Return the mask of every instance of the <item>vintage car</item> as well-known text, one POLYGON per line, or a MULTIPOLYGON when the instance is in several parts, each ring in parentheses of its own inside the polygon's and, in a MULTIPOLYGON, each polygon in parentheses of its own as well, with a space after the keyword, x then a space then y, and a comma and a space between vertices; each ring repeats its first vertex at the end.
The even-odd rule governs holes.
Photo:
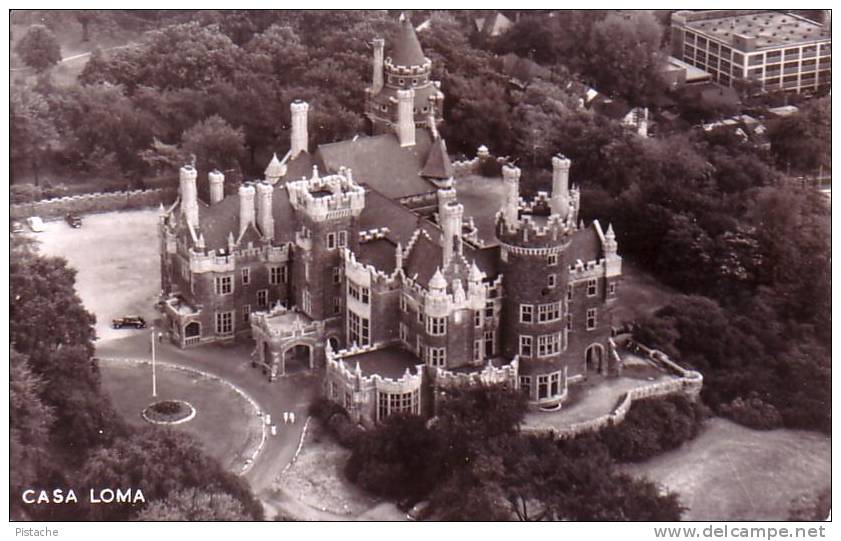
POLYGON ((146 324, 145 320, 139 316, 129 315, 121 318, 113 319, 112 322, 112 328, 119 329, 129 327, 139 329, 145 328, 146 324))
POLYGON ((27 223, 30 229, 34 232, 42 232, 45 230, 43 222, 41 218, 36 216, 27 218, 27 223))
POLYGON ((81 218, 76 214, 72 213, 68 213, 65 217, 66 222, 73 228, 80 228, 82 224, 81 218))

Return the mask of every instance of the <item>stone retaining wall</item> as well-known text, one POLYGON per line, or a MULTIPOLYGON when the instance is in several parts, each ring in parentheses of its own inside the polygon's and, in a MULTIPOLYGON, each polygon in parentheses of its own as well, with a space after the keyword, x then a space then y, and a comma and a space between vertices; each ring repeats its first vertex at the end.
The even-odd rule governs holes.
POLYGON ((47 219, 61 217, 68 213, 84 214, 150 207, 172 204, 177 195, 177 187, 140 190, 83 194, 10 205, 10 218, 21 220, 31 216, 37 216, 47 219))

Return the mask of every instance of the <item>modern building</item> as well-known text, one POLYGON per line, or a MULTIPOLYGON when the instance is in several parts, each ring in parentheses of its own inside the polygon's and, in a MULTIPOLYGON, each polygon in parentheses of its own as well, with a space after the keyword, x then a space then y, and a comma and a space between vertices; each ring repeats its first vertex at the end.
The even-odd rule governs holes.
POLYGON ((712 74, 714 80, 722 85, 733 86, 742 82, 753 82, 759 88, 769 91, 781 90, 794 92, 813 91, 818 92, 829 91, 831 83, 831 33, 829 24, 822 24, 787 12, 755 10, 709 10, 705 11, 677 11, 671 17, 671 36, 672 54, 683 61, 712 74))
POLYGON ((252 363, 272 379, 307 369, 324 373, 324 395, 345 406, 357 421, 371 424, 399 411, 433 415, 437 397, 449 387, 492 381, 523 390, 535 408, 557 408, 567 398, 570 385, 583 379, 617 374, 620 362, 612 343, 612 306, 617 298, 622 265, 613 229, 579 222, 579 193, 569 183, 570 161, 559 155, 552 159, 552 191, 527 200, 519 196, 520 169, 505 164, 502 179, 486 179, 499 187, 498 211, 481 233, 459 199, 457 170, 436 127, 443 96, 434 84, 419 102, 415 90, 427 83, 431 63, 425 58, 409 21, 403 20, 390 56, 382 63, 383 47, 374 47, 374 82, 368 93, 368 110, 382 102, 389 105, 371 114, 371 134, 309 150, 306 102, 293 102, 291 148, 282 160, 273 157, 262 181, 242 184, 235 195, 224 196, 224 175, 209 171, 209 202, 197 198, 197 171, 190 165, 180 169, 180 200, 162 212, 159 226, 164 307, 173 341, 183 347, 230 340, 248 334, 255 344, 252 363))

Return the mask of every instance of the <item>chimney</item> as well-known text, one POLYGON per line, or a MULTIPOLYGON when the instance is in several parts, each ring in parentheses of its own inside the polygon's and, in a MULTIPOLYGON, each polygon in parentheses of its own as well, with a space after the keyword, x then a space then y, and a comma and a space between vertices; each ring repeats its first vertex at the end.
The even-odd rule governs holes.
POLYGON ((571 165, 571 161, 562 155, 558 154, 552 158, 553 175, 552 178, 552 195, 550 201, 551 212, 565 218, 569 212, 569 172, 571 165))
POLYGON ((224 174, 217 170, 214 170, 208 174, 210 194, 210 201, 211 205, 218 203, 224 198, 224 174))
POLYGON ((443 240, 442 244, 443 252, 443 267, 446 269, 453 256, 455 249, 460 254, 462 250, 461 243, 461 236, 464 207, 455 200, 455 190, 438 190, 439 210, 439 223, 443 232, 443 240))
POLYGON ((240 203, 239 218, 240 222, 239 235, 242 235, 249 225, 250 224, 254 224, 255 218, 255 189, 252 185, 244 184, 238 189, 240 203))
POLYGON ((505 164, 502 169, 504 184, 505 197, 503 209, 503 216, 505 221, 508 226, 512 226, 518 223, 519 193, 519 182, 521 171, 516 166, 505 164))
POLYGON ((272 211, 272 204, 273 188, 271 184, 266 182, 257 183, 257 223, 264 237, 268 240, 272 240, 274 232, 274 223, 272 211))
POLYGON ((308 137, 307 116, 309 105, 301 100, 297 100, 290 105, 291 115, 291 141, 290 158, 294 158, 301 152, 308 152, 308 137))
POLYGON ((397 133, 401 148, 415 145, 414 99, 415 92, 412 88, 407 90, 397 90, 398 108, 398 114, 397 133))
POLYGON ((194 228, 198 228, 198 213, 197 190, 196 182, 197 176, 197 170, 191 165, 184 165, 180 170, 180 183, 181 205, 181 210, 187 222, 194 228))
POLYGON ((373 41, 373 72, 371 92, 374 95, 378 94, 383 88, 383 70, 384 48, 385 43, 383 38, 375 38, 373 41))

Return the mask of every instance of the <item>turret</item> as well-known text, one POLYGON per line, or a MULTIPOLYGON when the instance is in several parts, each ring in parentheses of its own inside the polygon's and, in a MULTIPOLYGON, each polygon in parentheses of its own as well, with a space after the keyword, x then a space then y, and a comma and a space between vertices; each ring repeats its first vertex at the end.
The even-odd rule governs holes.
POLYGON ((438 190, 439 206, 439 223, 442 229, 443 267, 447 267, 455 252, 462 253, 461 240, 461 235, 464 207, 455 201, 455 190, 438 190))
POLYGON ((383 71, 384 51, 385 41, 381 38, 377 38, 372 41, 373 49, 373 72, 371 92, 375 94, 379 93, 383 87, 383 71))
POLYGON ((569 172, 571 165, 570 160, 561 155, 557 155, 552 158, 553 175, 552 178, 552 193, 550 201, 551 212, 558 215, 564 219, 568 216, 570 207, 569 202, 569 172))
POLYGON ((208 176, 210 196, 210 201, 211 205, 219 203, 224 197, 224 181, 225 179, 224 174, 217 170, 209 172, 208 176))
POLYGON ((484 279, 484 275, 474 261, 471 266, 468 276, 468 297, 471 308, 475 310, 481 310, 485 308, 486 297, 485 290, 482 284, 482 280, 484 279))
POLYGON ((414 99, 415 92, 413 88, 406 90, 397 90, 398 112, 397 133, 401 148, 415 145, 414 99))
POLYGON ((254 224, 255 220, 255 189, 252 185, 244 184, 238 190, 240 205, 239 219, 240 221, 239 235, 241 235, 247 228, 250 224, 254 224))
POLYGON ((614 255, 617 253, 618 246, 612 224, 609 224, 608 229, 605 235, 604 251, 607 256, 614 255))
POLYGON ((277 157, 276 153, 273 153, 273 156, 264 173, 266 181, 273 185, 277 183, 281 177, 283 177, 286 173, 286 168, 277 157))
POLYGON ((257 223, 264 237, 268 240, 272 240, 274 235, 274 223, 272 211, 272 198, 274 189, 271 184, 265 182, 257 183, 257 223))
POLYGON ((294 158, 302 152, 308 152, 308 131, 307 120, 309 107, 307 103, 299 100, 297 100, 290 105, 291 115, 291 137, 290 158, 294 158))
POLYGON ((518 219, 519 197, 519 182, 521 171, 515 166, 507 164, 502 167, 504 187, 503 217, 505 222, 508 226, 512 226, 517 223, 518 219))
POLYGON ((181 168, 179 173, 181 201, 181 211, 187 223, 195 229, 198 228, 199 223, 197 193, 196 178, 197 180, 197 170, 191 165, 186 165, 181 168))

